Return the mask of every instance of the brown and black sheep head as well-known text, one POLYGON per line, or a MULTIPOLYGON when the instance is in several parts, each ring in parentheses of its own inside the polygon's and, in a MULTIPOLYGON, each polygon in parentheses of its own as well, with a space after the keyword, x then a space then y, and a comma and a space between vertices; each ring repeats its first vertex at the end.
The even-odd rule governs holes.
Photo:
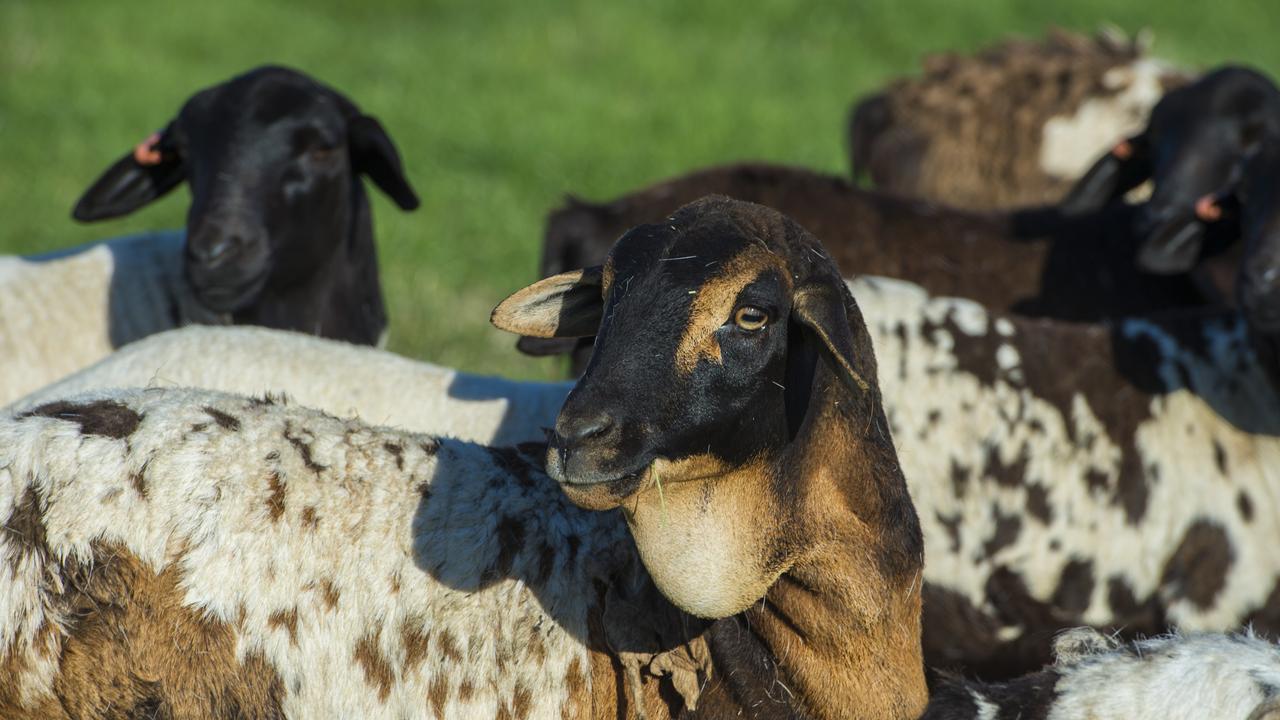
POLYGON ((497 327, 533 337, 597 336, 590 363, 558 417, 548 450, 548 471, 574 503, 594 510, 623 507, 646 563, 662 591, 686 611, 705 617, 726 617, 750 605, 794 561, 799 542, 788 533, 789 514, 801 511, 792 499, 812 494, 803 484, 825 481, 781 470, 824 424, 818 417, 859 417, 860 427, 883 421, 870 340, 854 301, 834 265, 812 236, 771 208, 712 196, 683 207, 665 223, 639 226, 619 239, 604 265, 547 278, 513 295, 493 312, 497 327), (710 550, 707 536, 736 540, 710 550))

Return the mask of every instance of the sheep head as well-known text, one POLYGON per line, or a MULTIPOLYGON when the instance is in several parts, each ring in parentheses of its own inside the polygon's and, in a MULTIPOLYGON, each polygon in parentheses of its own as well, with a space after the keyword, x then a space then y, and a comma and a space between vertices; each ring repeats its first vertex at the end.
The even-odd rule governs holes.
POLYGON ((635 227, 616 243, 603 266, 557 275, 517 292, 495 309, 492 320, 499 328, 534 337, 596 337, 592 359, 559 415, 548 447, 547 470, 573 502, 596 511, 622 507, 645 562, 660 589, 681 608, 703 617, 728 617, 756 600, 803 550, 791 522, 825 479, 788 471, 813 444, 805 442, 825 423, 868 424, 881 413, 871 345, 859 313, 833 262, 811 235, 773 209, 721 197, 709 197, 684 206, 663 223, 635 227))

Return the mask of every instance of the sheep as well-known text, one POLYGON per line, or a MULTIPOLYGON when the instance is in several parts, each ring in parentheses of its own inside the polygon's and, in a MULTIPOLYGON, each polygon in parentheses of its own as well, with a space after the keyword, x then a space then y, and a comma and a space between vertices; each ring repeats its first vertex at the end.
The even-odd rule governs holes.
MULTIPOLYGON (((1214 194, 1229 193, 1230 186, 1239 181, 1243 166, 1265 139, 1280 137, 1280 90, 1268 76, 1247 67, 1228 65, 1213 70, 1195 82, 1170 92, 1157 104, 1146 127, 1102 156, 1062 202, 1063 212, 1083 215, 1115 202, 1134 187, 1149 180, 1155 184, 1151 198, 1141 208, 1136 231, 1144 237, 1136 256, 1139 267, 1148 272, 1169 274, 1186 272, 1207 253, 1221 252, 1220 239, 1237 240, 1239 233, 1218 234, 1219 242, 1205 237, 1208 229, 1218 218, 1209 202, 1214 194)), ((1258 198, 1266 205, 1272 198, 1258 198)))
POLYGON ((186 324, 255 324, 301 331, 363 344, 382 342, 387 324, 379 283, 369 204, 358 174, 366 175, 407 211, 419 205, 392 142, 375 118, 362 114, 350 100, 301 73, 280 67, 261 67, 195 94, 167 126, 112 165, 81 197, 72 214, 83 222, 124 215, 154 200, 190 178, 192 201, 185 232, 152 233, 85 245, 44 256, 0 258, 0 405, 80 368, 145 335, 186 324))
MULTIPOLYGON (((899 280, 861 276, 851 281, 884 372, 879 379, 896 446, 921 515, 930 561, 925 574, 924 656, 932 666, 961 666, 988 678, 1016 677, 1049 661, 1049 639, 1056 630, 1080 624, 1147 634, 1162 632, 1171 622, 1191 630, 1230 630, 1248 621, 1266 633, 1280 633, 1280 566, 1261 551, 1280 539, 1269 488, 1280 481, 1280 364, 1273 302, 1257 301, 1258 311, 1239 314, 1214 307, 1115 320, 1104 326, 1017 317, 964 299, 932 296, 925 288, 899 280), (1102 542, 1115 543, 1115 552, 1099 549, 1102 542)), ((1252 233, 1245 245, 1263 248, 1243 262, 1261 276, 1276 262, 1273 246, 1252 233)), ((1274 227, 1275 206, 1253 202, 1250 228, 1274 227)), ((1258 170, 1247 177, 1274 178, 1258 170)), ((1260 160, 1261 169, 1280 167, 1260 160)))
MULTIPOLYGON (((759 164, 740 164, 698 171, 598 204, 573 199, 548 216, 540 272, 545 276, 601 262, 614 239, 634 224, 660 221, 676 208, 706 194, 721 194, 774 207, 819 236, 844 272, 892 276, 915 282, 938 295, 969 297, 992 309, 1010 310, 1029 315, 1084 321, 1131 315, 1166 308, 1199 305, 1211 300, 1193 274, 1158 276, 1139 271, 1132 258, 1143 238, 1132 230, 1139 210, 1125 205, 1108 206, 1091 213, 1062 214, 1054 208, 1037 208, 1002 214, 971 213, 858 189, 842 179, 797 168, 759 164), (1048 242, 1030 241, 1047 235, 1048 242)), ((563 344, 524 340, 520 349, 535 354, 565 351, 563 344)), ((575 367, 580 370, 586 347, 578 352, 575 367)))
POLYGON ((1143 126, 1151 109, 1166 91, 1189 81, 1188 73, 1146 55, 1147 41, 1141 34, 1131 41, 1113 32, 1102 32, 1092 38, 1056 29, 1041 41, 1009 40, 971 55, 944 53, 925 58, 923 77, 897 80, 884 89, 856 102, 849 116, 848 141, 853 178, 867 174, 879 189, 976 210, 1005 208, 1058 202, 1094 159, 1143 126))
POLYGON ((924 653, 931 666, 961 668, 988 679, 1015 677, 1049 661, 1049 641, 1056 631, 1082 624, 1132 635, 1162 633, 1171 625, 1194 631, 1225 631, 1250 623, 1263 634, 1280 636, 1280 562, 1270 550, 1280 538, 1280 515, 1271 490, 1280 483, 1280 368, 1272 335, 1249 327, 1246 317, 1224 310, 1185 311, 1092 325, 1029 319, 993 312, 967 300, 930 297, 923 289, 902 281, 867 277, 851 281, 852 291, 866 317, 882 372, 879 378, 890 428, 923 526, 926 545, 924 653))
MULTIPOLYGON (((556 276, 518 292, 494 310, 494 324, 529 336, 597 334, 597 353, 556 419, 549 443, 502 450, 367 426, 261 400, 166 388, 56 402, 0 420, 0 671, 17 680, 0 688, 0 713, 42 716, 69 707, 80 713, 269 716, 584 716, 915 717, 926 710, 919 620, 924 539, 895 453, 878 381, 876 340, 828 254, 800 227, 764 208, 713 197, 683 210, 665 224, 639 227, 620 240, 605 266, 556 276)), ((1198 597, 1223 558, 1210 543, 1204 571, 1184 562, 1174 580, 1198 597)), ((977 318, 965 310, 930 334, 941 350, 963 351, 963 337, 945 338, 950 321, 973 330, 977 318)), ((1057 507, 1086 529, 1092 512, 1107 521, 1108 497, 1090 507, 1057 507)), ((1031 709, 1046 699, 1026 685, 1000 702, 1031 709)), ((1264 547, 1231 558, 1237 566, 1265 565, 1264 547)), ((974 637, 961 618, 951 619, 958 643, 974 637)), ((1199 718, 1232 707, 1176 707, 1199 718)), ((1206 660, 1183 669, 1210 676, 1218 666, 1206 660)), ((1271 508, 1258 505, 1257 523, 1274 527, 1271 508)), ((933 604, 928 571, 924 576, 924 609, 933 604)), ((1024 592, 1007 606, 1033 611, 1024 592)), ((1166 686, 1145 684, 1142 691, 1156 697, 1166 686)), ((893 357, 880 377, 896 376, 893 357)))
POLYGON ((284 394, 293 402, 344 417, 359 417, 373 423, 500 446, 544 439, 543 428, 550 426, 572 383, 526 383, 473 375, 369 348, 292 332, 250 326, 232 327, 191 326, 154 335, 125 347, 97 363, 10 404, 9 410, 19 412, 65 397, 115 388, 189 386, 247 395, 284 394))
POLYGON ((513 295, 493 312, 495 325, 527 335, 587 332, 600 336, 596 361, 568 397, 547 444, 498 449, 339 420, 314 411, 206 391, 155 389, 55 402, 0 419, 0 672, 0 715, 315 717, 709 717, 916 718, 927 703, 919 625, 922 538, 880 407, 874 355, 856 304, 816 240, 772 210, 715 198, 689 207, 665 225, 640 228, 619 243, 606 270, 546 280, 513 295))
MULTIPOLYGON (((1249 620, 1266 633, 1280 633, 1280 594, 1268 585, 1278 571, 1256 550, 1275 541, 1267 484, 1275 481, 1277 399, 1264 376, 1275 363, 1250 353, 1244 320, 1219 311, 1184 318, 1124 321, 1114 328, 1035 322, 987 312, 968 301, 930 297, 919 287, 891 279, 864 277, 848 282, 863 311, 883 372, 879 379, 895 444, 923 522, 930 560, 925 573, 925 655, 930 665, 967 668, 989 678, 1011 677, 1047 663, 1052 632, 1083 622, 1133 633, 1160 633, 1171 622, 1199 630, 1230 630, 1249 620), (1123 555, 1108 563, 1096 544, 1110 532, 1126 541, 1140 564, 1123 555), (1184 507, 1179 495, 1208 496, 1227 483, 1237 489, 1210 503, 1184 507), (1074 360, 1063 377, 1063 356, 1074 360), (1213 596, 1221 569, 1221 597, 1213 596)), ((541 438, 568 391, 565 383, 526 383, 478 379, 366 349, 259 328, 189 328, 152 337, 11 407, 18 412, 87 390, 178 383, 246 393, 283 389, 302 403, 412 430, 505 444, 541 438)))
POLYGON ((1118 720, 1143 717, 1162 718, 1215 718, 1219 720, 1275 720, 1280 717, 1280 648, 1249 633, 1230 635, 1168 635, 1125 644, 1086 629, 1076 629, 1055 640, 1055 665, 1005 684, 983 684, 950 677, 933 689, 928 709, 921 720, 976 720, 1019 717, 1064 720, 1118 720))

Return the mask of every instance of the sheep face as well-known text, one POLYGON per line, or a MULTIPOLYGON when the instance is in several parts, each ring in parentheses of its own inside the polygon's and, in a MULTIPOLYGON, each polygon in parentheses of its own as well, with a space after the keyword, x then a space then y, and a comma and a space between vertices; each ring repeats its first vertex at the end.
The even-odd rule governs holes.
POLYGON ((587 370, 564 404, 550 439, 546 468, 574 503, 593 510, 622 506, 642 556, 661 591, 684 609, 702 617, 725 617, 754 602, 788 565, 792 552, 771 528, 782 527, 804 490, 778 472, 806 424, 811 396, 828 398, 831 387, 848 387, 865 396, 866 357, 857 359, 849 319, 853 303, 833 264, 808 234, 773 210, 724 198, 708 198, 683 207, 664 223, 637 227, 618 240, 603 267, 554 276, 515 294, 494 311, 496 326, 536 337, 597 336, 587 370), (820 352, 836 381, 818 369, 820 352))
POLYGON ((413 209, 419 202, 404 175, 396 149, 376 119, 364 114, 346 97, 299 72, 279 67, 262 67, 195 94, 164 129, 112 166, 80 200, 73 214, 79 220, 95 220, 127 214, 187 181, 193 198, 188 212, 186 273, 200 301, 216 312, 235 312, 256 302, 265 285, 288 289, 303 284, 336 255, 361 213, 368 212, 357 175, 365 174, 404 209, 413 209))
POLYGON ((1146 130, 1122 143, 1095 164, 1063 203, 1068 211, 1095 210, 1149 179, 1154 185, 1152 195, 1137 217, 1135 230, 1144 240, 1138 256, 1139 266, 1150 272, 1165 274, 1186 272, 1199 260, 1206 241, 1206 221, 1195 213, 1196 200, 1227 186, 1262 137, 1280 132, 1280 92, 1267 77, 1246 68, 1227 66, 1206 75, 1195 83, 1171 91, 1153 108, 1146 130))

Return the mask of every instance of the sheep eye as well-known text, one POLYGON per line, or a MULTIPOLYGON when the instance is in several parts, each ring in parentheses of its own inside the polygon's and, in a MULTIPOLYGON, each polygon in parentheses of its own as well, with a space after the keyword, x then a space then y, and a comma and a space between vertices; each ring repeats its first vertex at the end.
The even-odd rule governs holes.
POLYGON ((759 308, 751 306, 744 306, 736 309, 733 320, 736 326, 741 329, 747 331, 755 331, 764 327, 767 323, 769 318, 767 313, 759 308))
POLYGON ((336 155, 337 147, 315 147, 309 150, 309 154, 312 159, 316 161, 326 161, 332 158, 336 155))

